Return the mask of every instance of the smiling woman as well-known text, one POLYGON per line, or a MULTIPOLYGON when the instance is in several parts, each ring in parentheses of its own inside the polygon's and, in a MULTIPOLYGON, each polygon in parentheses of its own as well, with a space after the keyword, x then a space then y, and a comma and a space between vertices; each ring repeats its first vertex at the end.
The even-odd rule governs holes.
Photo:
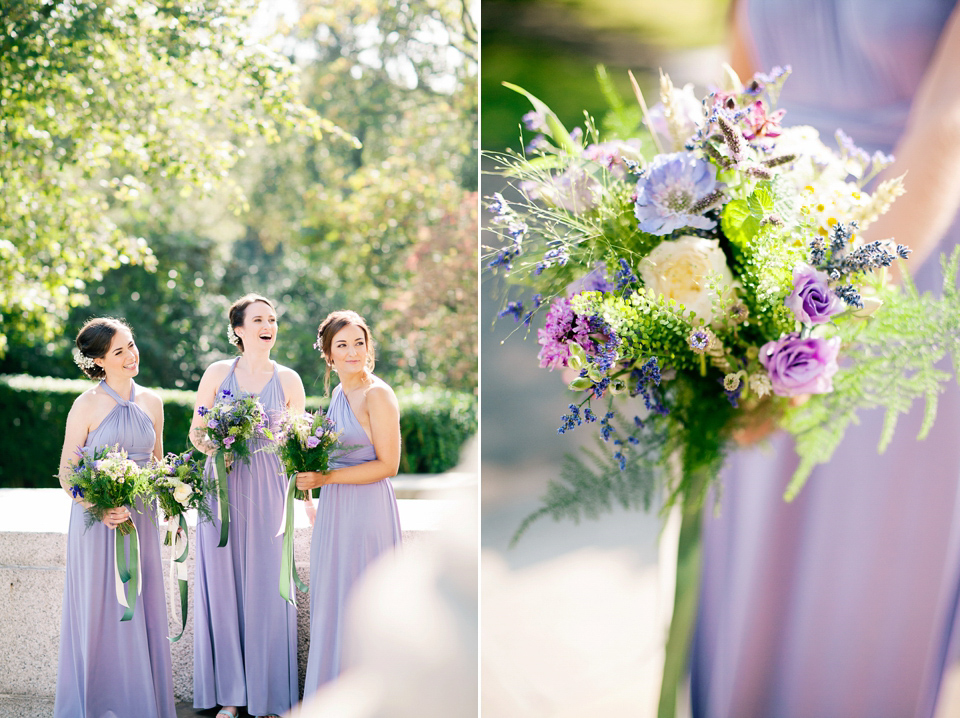
POLYGON ((157 509, 136 498, 133 506, 118 506, 99 513, 82 491, 71 491, 69 478, 82 450, 89 453, 115 445, 125 452, 126 458, 142 466, 152 457, 162 457, 163 405, 157 393, 137 386, 133 379, 139 371, 139 354, 130 327, 121 319, 99 318, 88 321, 77 334, 75 360, 87 377, 102 381, 76 398, 68 417, 60 463, 61 485, 73 499, 67 541, 67 556, 54 716, 61 717, 84 715, 154 715, 160 718, 175 718, 171 661, 158 534, 153 523, 157 509), (119 547, 133 554, 135 542, 139 547, 140 573, 140 597, 125 611, 114 590, 114 558, 119 547), (131 535, 121 539, 115 530, 123 524, 131 535), (91 508, 100 520, 94 523, 88 513, 91 508))
MULTIPOLYGON (((286 602, 275 587, 279 585, 282 539, 275 537, 277 517, 283 514, 285 487, 277 453, 263 451, 270 443, 268 439, 252 438, 247 441, 247 460, 234 460, 226 475, 230 532, 225 546, 220 546, 221 526, 215 497, 211 499, 212 520, 198 522, 197 539, 194 665, 194 706, 200 710, 222 705, 219 715, 235 717, 243 705, 249 715, 278 715, 287 712, 298 700, 296 608, 286 602)), ((206 435, 204 417, 196 410, 211 406, 224 394, 238 398, 252 394, 265 408, 271 429, 278 427, 283 412, 303 413, 305 401, 304 389, 298 373, 269 359, 279 331, 275 304, 261 295, 249 294, 234 302, 228 313, 230 341, 242 351, 235 359, 216 362, 206 369, 198 389, 190 437, 196 447, 210 455, 218 449, 206 435)), ((207 476, 213 475, 213 458, 207 460, 207 476)))

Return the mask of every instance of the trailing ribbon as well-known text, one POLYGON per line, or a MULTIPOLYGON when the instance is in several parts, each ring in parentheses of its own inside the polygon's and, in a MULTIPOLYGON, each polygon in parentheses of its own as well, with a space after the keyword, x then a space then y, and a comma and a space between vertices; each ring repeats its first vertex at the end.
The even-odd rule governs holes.
POLYGON ((214 469, 214 475, 215 479, 218 508, 218 517, 221 523, 220 536, 218 547, 223 547, 227 544, 229 529, 229 500, 227 474, 227 470, 225 462, 225 452, 219 451, 215 454, 214 469))
POLYGON ((168 637, 172 644, 177 642, 182 636, 185 629, 188 607, 188 587, 186 561, 189 548, 189 541, 185 516, 182 512, 179 516, 179 527, 175 523, 176 519, 172 517, 168 520, 167 535, 172 547, 170 563, 170 576, 171 602, 175 603, 173 596, 176 588, 180 598, 181 632, 175 637, 168 637))
POLYGON ((126 609, 120 621, 129 621, 135 612, 137 597, 140 593, 141 585, 141 572, 139 558, 139 539, 135 524, 130 520, 131 528, 128 534, 124 535, 118 530, 114 529, 115 545, 115 587, 118 601, 126 609), (130 536, 129 549, 130 556, 128 562, 125 548, 127 536, 130 536))
POLYGON ((698 608, 702 546, 701 526, 702 504, 698 499, 705 491, 710 477, 704 468, 693 470, 690 493, 684 499, 678 546, 674 608, 667 639, 663 673, 657 718, 675 718, 678 692, 684 684, 689 667, 689 657, 698 608))
POLYGON ((275 537, 283 536, 279 588, 282 598, 292 605, 296 605, 295 594, 292 588, 293 583, 301 592, 309 592, 309 587, 300 578, 296 570, 294 551, 294 504, 293 500, 296 489, 296 471, 290 474, 287 490, 285 494, 284 506, 279 529, 275 537))

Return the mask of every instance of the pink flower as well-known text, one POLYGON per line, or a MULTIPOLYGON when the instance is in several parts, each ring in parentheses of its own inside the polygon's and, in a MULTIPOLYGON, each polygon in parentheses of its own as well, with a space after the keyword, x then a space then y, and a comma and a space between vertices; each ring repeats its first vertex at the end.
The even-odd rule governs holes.
POLYGON ((743 134, 746 139, 751 140, 757 137, 778 137, 781 133, 780 123, 786 111, 781 109, 768 115, 765 106, 762 101, 758 100, 754 104, 747 108, 743 121, 743 134))

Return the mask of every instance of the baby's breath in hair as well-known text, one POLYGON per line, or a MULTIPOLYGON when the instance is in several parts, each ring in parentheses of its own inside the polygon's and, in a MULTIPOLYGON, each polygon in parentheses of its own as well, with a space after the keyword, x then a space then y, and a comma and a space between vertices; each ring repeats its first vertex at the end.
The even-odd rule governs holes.
POLYGON ((73 351, 73 359, 77 366, 86 372, 87 371, 92 369, 96 366, 93 358, 87 356, 76 349, 73 351))
POLYGON ((239 346, 240 341, 238 336, 235 332, 233 326, 228 326, 228 330, 227 334, 229 343, 235 346, 239 346))

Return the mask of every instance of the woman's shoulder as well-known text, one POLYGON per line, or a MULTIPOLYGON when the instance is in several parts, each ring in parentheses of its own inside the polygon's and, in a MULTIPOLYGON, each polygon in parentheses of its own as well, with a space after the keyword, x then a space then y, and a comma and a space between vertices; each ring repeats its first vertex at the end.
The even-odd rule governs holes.
POLYGON ((204 373, 203 378, 220 379, 225 378, 233 366, 236 358, 232 358, 230 359, 218 360, 208 366, 204 373))
POLYGON ((152 388, 142 387, 138 385, 137 388, 137 397, 143 397, 150 406, 162 407, 163 403, 162 397, 160 396, 159 392, 152 388))
POLYGON ((375 403, 386 402, 390 403, 396 406, 398 404, 395 392, 389 384, 376 375, 370 374, 369 377, 370 382, 364 392, 368 402, 371 401, 375 403))
POLYGON ((99 383, 85 391, 75 398, 73 405, 73 409, 80 411, 86 411, 94 408, 108 400, 112 403, 116 403, 103 389, 99 383))
POLYGON ((275 363, 277 373, 281 380, 294 380, 302 383, 301 377, 297 371, 289 367, 282 365, 276 361, 275 363))

